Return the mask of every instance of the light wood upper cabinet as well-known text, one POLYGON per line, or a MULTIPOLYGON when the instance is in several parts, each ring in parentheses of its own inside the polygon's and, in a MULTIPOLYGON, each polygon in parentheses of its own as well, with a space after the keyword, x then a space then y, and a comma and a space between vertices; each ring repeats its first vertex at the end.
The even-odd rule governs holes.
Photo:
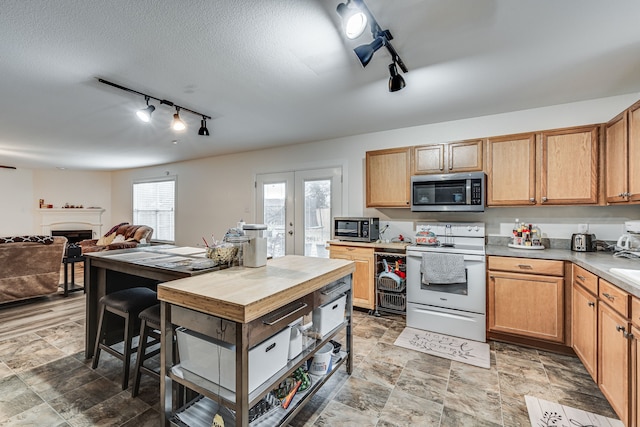
POLYGON ((493 206, 535 205, 535 152, 535 133, 524 134, 496 137, 487 139, 487 206, 493 206))
POLYGON ((429 174, 455 173, 460 172, 483 171, 483 139, 474 140, 424 145, 413 147, 413 162, 412 175, 429 174))
POLYGON ((541 157, 540 194, 539 201, 543 204, 555 205, 560 204, 598 204, 599 126, 584 127, 542 132, 540 136, 541 148, 541 157))
POLYGON ((640 165, 638 161, 640 157, 640 102, 639 101, 617 116, 606 124, 605 161, 605 199, 608 204, 629 203, 635 203, 640 202, 640 165))
POLYGON ((411 147, 404 147, 366 152, 366 207, 410 207, 410 184, 411 147))

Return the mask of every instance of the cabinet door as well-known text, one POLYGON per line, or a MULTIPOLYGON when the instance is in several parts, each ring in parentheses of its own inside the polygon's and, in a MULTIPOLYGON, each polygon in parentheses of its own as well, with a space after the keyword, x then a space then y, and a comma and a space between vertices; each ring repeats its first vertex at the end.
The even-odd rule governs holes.
POLYGON ((488 287, 489 305, 489 330, 499 332, 520 335, 548 341, 562 343, 564 339, 564 295, 563 278, 557 277, 490 271, 488 287))
POLYGON ((384 150, 372 151, 366 153, 366 203, 367 207, 410 207, 410 157, 411 147, 384 150))
POLYGON ((541 133, 542 160, 540 186, 540 203, 549 205, 570 204, 598 204, 598 148, 599 130, 598 126, 590 126, 545 132, 541 133))
POLYGON ((456 173, 460 172, 483 171, 483 140, 474 140, 468 141, 452 142, 448 144, 448 172, 456 173))
POLYGON ((330 245, 330 258, 339 259, 345 259, 354 261, 356 265, 356 269, 353 275, 352 293, 353 305, 357 307, 369 309, 374 309, 375 302, 374 291, 374 279, 375 271, 374 252, 373 248, 354 247, 337 245, 330 245))
POLYGON ((572 326, 572 347, 596 383, 597 381, 597 318, 598 314, 597 307, 597 298, 575 282, 572 287, 572 318, 571 322, 572 326))
POLYGON ((640 331, 637 327, 632 326, 632 331, 633 337, 631 341, 631 392, 632 396, 631 407, 632 405, 631 414, 631 419, 630 426, 640 426, 640 392, 639 388, 640 378, 640 331))
POLYGON ((606 304, 600 302, 599 309, 598 362, 598 385, 616 413, 624 424, 628 426, 629 398, 629 360, 630 344, 624 333, 630 329, 626 320, 606 304))
POLYGON ((414 147, 413 152, 413 167, 412 174, 416 175, 423 174, 438 174, 445 173, 445 144, 429 144, 431 145, 426 145, 414 147))
POLYGON ((629 201, 636 202, 640 201, 640 162, 637 160, 640 159, 640 102, 635 104, 629 109, 628 118, 628 133, 628 159, 633 160, 628 162, 628 181, 629 201))
POLYGON ((487 192, 487 206, 531 205, 536 203, 535 194, 535 134, 526 134, 491 138, 487 139, 487 169, 488 173, 487 192))
POLYGON ((605 157, 605 199, 607 203, 618 203, 627 201, 625 195, 628 190, 628 136, 627 113, 626 111, 621 114, 609 122, 606 126, 605 157))

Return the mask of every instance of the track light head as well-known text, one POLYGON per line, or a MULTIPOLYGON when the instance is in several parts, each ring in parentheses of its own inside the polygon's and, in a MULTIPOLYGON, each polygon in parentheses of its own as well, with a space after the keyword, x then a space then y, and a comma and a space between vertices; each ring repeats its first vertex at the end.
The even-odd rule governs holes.
POLYGON ((362 45, 355 48, 354 51, 364 68, 370 62, 372 58, 374 53, 381 48, 384 44, 384 38, 380 36, 374 39, 370 44, 362 45))
POLYGON ((173 115, 173 121, 171 126, 173 130, 177 131, 181 131, 186 129, 186 125, 185 124, 182 120, 179 115, 179 108, 176 108, 176 114, 173 115))
POLYGON ((199 135, 205 136, 209 136, 210 134, 208 129, 207 128, 206 123, 206 119, 203 118, 201 121, 201 126, 198 132, 199 135))
POLYGON ((340 3, 337 7, 336 11, 342 17, 343 29, 347 38, 354 39, 362 35, 367 26, 368 20, 366 15, 359 7, 351 5, 351 0, 346 3, 340 3))
POLYGON ((395 62, 389 65, 390 78, 389 79, 389 92, 395 92, 400 90, 406 86, 405 82, 402 76, 398 73, 395 62))
POLYGON ((146 123, 151 121, 151 114, 154 112, 155 108, 153 105, 149 105, 150 96, 145 96, 145 99, 147 107, 139 110, 136 113, 137 117, 142 121, 146 123))

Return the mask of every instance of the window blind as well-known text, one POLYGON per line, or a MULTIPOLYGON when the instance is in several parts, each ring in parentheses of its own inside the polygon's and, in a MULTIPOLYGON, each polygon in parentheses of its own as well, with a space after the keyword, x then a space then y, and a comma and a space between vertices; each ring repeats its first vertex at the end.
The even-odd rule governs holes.
POLYGON ((153 240, 171 242, 175 242, 175 178, 163 180, 139 182, 133 184, 133 220, 135 225, 148 225, 154 229, 153 240))

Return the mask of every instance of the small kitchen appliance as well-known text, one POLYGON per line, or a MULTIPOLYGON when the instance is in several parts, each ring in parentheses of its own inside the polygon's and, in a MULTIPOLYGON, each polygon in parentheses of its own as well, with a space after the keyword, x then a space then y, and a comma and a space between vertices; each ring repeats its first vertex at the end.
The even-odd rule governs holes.
POLYGON ((594 234, 584 233, 577 233, 572 235, 571 242, 571 250, 578 252, 592 252, 596 251, 596 238, 594 234))
POLYGON ((267 240, 264 236, 264 232, 268 227, 264 224, 243 224, 243 230, 248 238, 248 242, 243 244, 243 265, 247 267, 261 267, 266 265, 267 259, 267 240))
POLYGON ((621 236, 618 240, 616 244, 616 250, 636 252, 640 252, 640 221, 625 221, 624 228, 626 233, 621 236))
POLYGON ((351 217, 334 217, 333 239, 344 241, 367 242, 376 242, 379 238, 379 218, 351 217))

